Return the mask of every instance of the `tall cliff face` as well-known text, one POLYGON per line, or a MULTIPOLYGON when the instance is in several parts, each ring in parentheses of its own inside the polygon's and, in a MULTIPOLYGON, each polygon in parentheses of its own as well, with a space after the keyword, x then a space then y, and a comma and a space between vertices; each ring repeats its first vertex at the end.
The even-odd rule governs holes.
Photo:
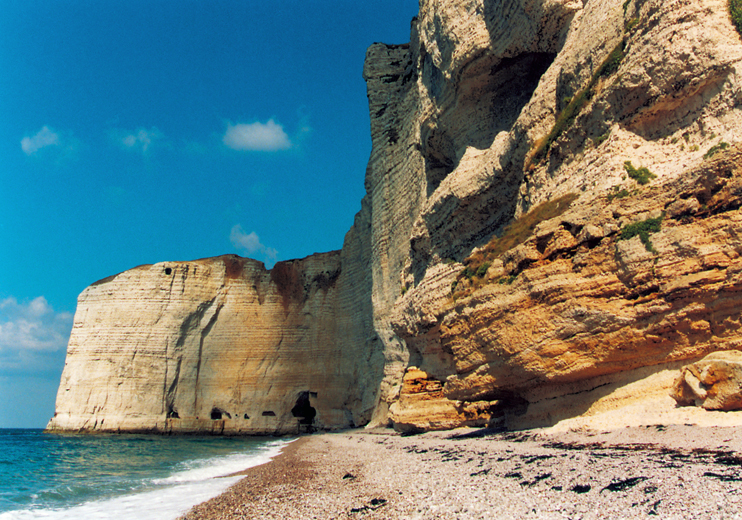
POLYGON ((547 409, 554 399, 638 379, 722 348, 740 349, 739 245, 740 151, 734 144, 742 141, 742 43, 728 16, 727 0, 421 0, 408 45, 372 44, 365 60, 373 147, 366 174, 366 197, 341 251, 278 264, 270 273, 256 262, 230 257, 140 267, 90 287, 81 295, 52 428, 263 433, 287 432, 309 427, 329 428, 393 422, 400 428, 441 428, 509 420, 514 426, 555 421, 547 409), (533 221, 515 240, 514 228, 533 221))
POLYGON ((136 268, 93 285, 80 295, 55 414, 48 427, 54 430, 73 430, 244 433, 295 433, 304 429, 345 427, 368 422, 375 395, 370 381, 376 380, 371 351, 353 349, 352 336, 363 328, 350 321, 355 313, 363 314, 345 286, 350 275, 342 272, 339 251, 277 264, 267 272, 261 262, 230 256, 187 262, 169 262, 136 268), (350 311, 346 320, 336 320, 340 308, 350 311))
MULTIPOLYGON (((374 147, 366 179, 372 218, 374 318, 387 352, 386 378, 379 395, 391 406, 391 421, 403 428, 431 428, 490 423, 508 412, 520 414, 558 396, 589 391, 648 366, 650 372, 725 346, 736 348, 736 258, 735 231, 736 203, 726 205, 734 211, 722 217, 700 209, 712 198, 705 187, 699 196, 685 184, 720 175, 704 156, 714 147, 720 149, 742 138, 739 77, 742 47, 723 0, 594 0, 589 2, 529 0, 422 1, 409 47, 371 46, 366 61, 374 147), (571 194, 573 210, 523 238, 527 245, 485 257, 485 244, 538 205, 571 194), (695 208, 665 220, 659 243, 654 252, 645 252, 640 242, 618 240, 623 226, 677 210, 675 198, 695 208), (669 284, 677 274, 696 279, 693 294, 675 298, 669 284), (629 176, 625 162, 656 174, 647 188, 629 176), (729 260, 716 265, 705 257, 718 254, 729 260), (484 263, 491 264, 490 271, 471 276, 484 263), (684 331, 706 325, 706 333, 684 331)), ((733 155, 723 178, 736 185, 733 155)), ((535 412, 534 423, 550 422, 548 414, 535 412)))

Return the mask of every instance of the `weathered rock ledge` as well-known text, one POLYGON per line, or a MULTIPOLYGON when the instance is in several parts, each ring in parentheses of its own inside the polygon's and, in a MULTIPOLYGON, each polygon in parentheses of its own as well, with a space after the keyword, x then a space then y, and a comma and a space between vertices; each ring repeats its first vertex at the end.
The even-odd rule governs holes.
MULTIPOLYGON (((436 400, 429 400, 402 414, 392 407, 392 419, 427 430, 442 421, 428 419, 427 403, 440 407, 451 401, 448 423, 456 423, 454 409, 485 409, 488 413, 474 421, 481 425, 504 423, 510 402, 510 425, 545 425, 576 412, 568 409, 569 400, 555 401, 557 397, 585 392, 622 380, 622 384, 653 374, 678 361, 695 361, 712 351, 742 348, 739 310, 742 306, 742 212, 742 147, 737 147, 661 186, 646 186, 623 198, 579 200, 561 216, 542 222, 524 243, 504 253, 463 297, 455 300, 450 286, 460 269, 450 266, 447 277, 433 279, 430 288, 418 291, 429 299, 423 303, 409 296, 392 321, 397 334, 413 346, 424 336, 426 347, 449 357, 451 364, 436 362, 430 371, 442 384, 436 400), (648 247, 639 236, 625 237, 620 230, 652 218, 661 219, 661 230, 650 234, 648 247), (551 409, 545 411, 536 406, 526 414, 524 404, 551 401, 551 409), (493 417, 490 411, 495 403, 502 411, 493 417), (646 369, 633 377, 627 375, 640 368, 646 369), (429 312, 421 318, 419 309, 429 312)), ((400 404, 419 391, 402 386, 400 404)), ((460 413, 459 423, 468 424, 478 417, 460 413)), ((419 352, 420 360, 429 359, 429 352, 419 352)))

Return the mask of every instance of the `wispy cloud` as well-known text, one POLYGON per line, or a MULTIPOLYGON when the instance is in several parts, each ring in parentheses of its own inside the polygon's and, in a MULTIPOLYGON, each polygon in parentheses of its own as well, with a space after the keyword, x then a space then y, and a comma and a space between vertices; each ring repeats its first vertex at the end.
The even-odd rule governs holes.
POLYGON ((254 231, 247 234, 239 224, 231 228, 230 236, 230 240, 233 246, 253 257, 257 256, 264 261, 269 268, 276 262, 278 253, 274 248, 268 247, 261 243, 258 235, 254 231))
POLYGON ((247 124, 229 124, 222 140, 225 146, 235 150, 246 151, 262 151, 271 152, 289 149, 293 144, 281 125, 271 119, 264 123, 258 122, 247 124))
POLYGON ((160 142, 164 139, 164 135, 157 128, 153 127, 149 129, 141 128, 133 131, 119 130, 115 130, 111 132, 113 139, 121 146, 125 149, 139 152, 143 154, 147 153, 155 143, 160 142))
POLYGON ((33 155, 41 149, 46 147, 53 146, 60 147, 61 143, 60 135, 47 126, 43 126, 41 130, 32 137, 25 136, 21 141, 21 148, 26 155, 33 155))
POLYGON ((26 303, 19 303, 13 296, 0 301, 0 372, 38 372, 58 369, 57 365, 64 355, 72 326, 73 314, 66 312, 55 312, 42 295, 26 303))

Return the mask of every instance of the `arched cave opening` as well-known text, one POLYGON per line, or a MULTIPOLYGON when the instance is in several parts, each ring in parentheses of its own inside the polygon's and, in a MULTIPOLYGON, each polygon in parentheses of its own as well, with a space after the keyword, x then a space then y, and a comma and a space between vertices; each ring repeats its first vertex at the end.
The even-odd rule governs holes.
POLYGON ((310 396, 312 393, 315 397, 317 393, 307 391, 303 391, 298 394, 296 403, 291 412, 293 416, 299 418, 299 427, 300 431, 310 432, 313 431, 313 424, 317 413, 315 408, 311 406, 310 400, 310 396))
POLYGON ((178 419, 180 418, 178 413, 176 409, 171 405, 169 405, 166 417, 169 418, 174 418, 178 419))
POLYGON ((225 416, 231 419, 231 415, 227 412, 217 407, 213 407, 210 414, 210 418, 213 420, 220 420, 225 416))

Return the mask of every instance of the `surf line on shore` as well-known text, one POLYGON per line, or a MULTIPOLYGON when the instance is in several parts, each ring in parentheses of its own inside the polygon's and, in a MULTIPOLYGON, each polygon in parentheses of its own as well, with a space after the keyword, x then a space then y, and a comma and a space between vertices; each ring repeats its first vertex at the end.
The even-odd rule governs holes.
MULTIPOLYGON (((166 446, 170 440, 200 444, 214 442, 208 438, 185 441, 159 438, 152 443, 141 436, 129 439, 125 437, 114 438, 104 446, 96 446, 95 439, 87 436, 59 436, 60 442, 69 453, 69 463, 49 482, 41 484, 25 497, 21 487, 13 501, 17 507, 7 503, 0 510, 0 520, 73 519, 88 518, 126 520, 175 519, 186 513, 193 507, 223 493, 242 478, 248 469, 268 463, 297 438, 267 439, 263 442, 254 443, 247 448, 214 454, 195 446, 200 452, 176 462, 168 461, 162 453, 162 463, 150 464, 144 469, 136 454, 119 458, 120 463, 96 470, 91 461, 112 457, 117 448, 126 453, 136 441, 148 444, 144 449, 136 448, 142 459, 158 457, 158 452, 178 450, 166 446), (88 468, 82 458, 90 460, 88 468), (158 465, 169 467, 164 472, 158 465)), ((60 453, 60 446, 50 446, 50 455, 60 453)), ((43 439, 49 444, 49 435, 43 439)))

